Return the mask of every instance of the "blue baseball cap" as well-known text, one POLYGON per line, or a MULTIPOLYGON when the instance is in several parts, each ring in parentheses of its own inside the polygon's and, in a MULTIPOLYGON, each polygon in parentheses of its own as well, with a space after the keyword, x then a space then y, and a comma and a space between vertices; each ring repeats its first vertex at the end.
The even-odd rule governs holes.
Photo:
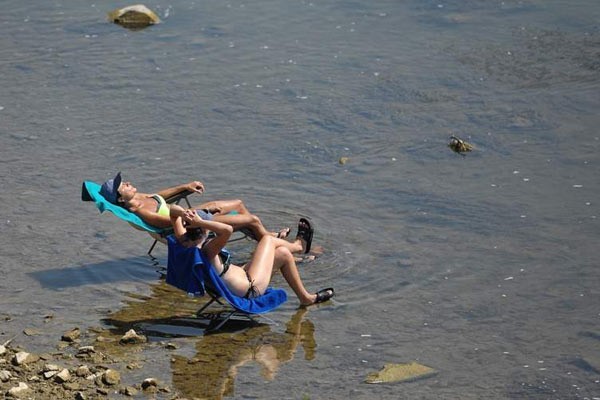
POLYGON ((117 204, 117 199, 119 196, 118 190, 122 180, 121 176, 121 172, 118 172, 116 176, 112 179, 110 179, 103 183, 100 190, 100 194, 108 201, 114 204, 117 204))

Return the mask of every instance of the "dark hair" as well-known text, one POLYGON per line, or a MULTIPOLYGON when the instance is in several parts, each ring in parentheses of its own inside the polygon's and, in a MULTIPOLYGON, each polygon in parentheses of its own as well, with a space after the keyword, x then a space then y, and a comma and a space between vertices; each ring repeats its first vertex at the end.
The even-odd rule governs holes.
POLYGON ((195 228, 187 228, 186 234, 185 235, 185 239, 189 240, 190 241, 196 241, 201 237, 203 236, 204 232, 203 228, 197 227, 195 228))

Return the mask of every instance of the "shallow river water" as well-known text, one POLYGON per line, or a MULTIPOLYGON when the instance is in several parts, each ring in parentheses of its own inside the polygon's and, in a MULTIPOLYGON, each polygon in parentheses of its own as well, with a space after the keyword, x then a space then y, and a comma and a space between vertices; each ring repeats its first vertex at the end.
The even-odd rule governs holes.
MULTIPOLYGON (((0 16, 0 270, 0 343, 10 339, 33 350, 50 347, 72 326, 144 331, 154 341, 170 340, 178 345, 176 351, 157 346, 145 352, 143 377, 154 376, 189 398, 516 399, 551 399, 600 398, 600 273, 597 250, 599 236, 600 88, 600 5, 597 0, 303 1, 152 1, 145 4, 159 14, 163 23, 137 32, 106 22, 106 12, 125 5, 119 2, 7 1, 0 16), (325 253, 299 268, 308 288, 336 287, 334 301, 302 311, 289 288, 290 301, 269 315, 274 324, 207 335, 195 326, 175 326, 173 317, 192 312, 199 302, 165 286, 157 269, 166 262, 165 246, 156 248, 156 262, 145 256, 151 238, 80 199, 82 180, 101 182, 120 170, 145 193, 197 179, 205 183, 207 193, 193 200, 240 198, 272 229, 295 225, 299 216, 309 216, 316 227, 315 240, 325 253), (363 379, 386 364, 415 361, 436 369, 436 376, 408 383, 369 385, 363 379), (447 148, 449 135, 460 136, 476 147, 463 157, 447 148), (38 335, 24 336, 23 329, 37 329, 38 335)), ((251 242, 232 246, 237 255, 247 255, 251 242)), ((281 276, 274 276, 273 285, 286 288, 281 276)), ((123 380, 140 381, 132 371, 123 380)))

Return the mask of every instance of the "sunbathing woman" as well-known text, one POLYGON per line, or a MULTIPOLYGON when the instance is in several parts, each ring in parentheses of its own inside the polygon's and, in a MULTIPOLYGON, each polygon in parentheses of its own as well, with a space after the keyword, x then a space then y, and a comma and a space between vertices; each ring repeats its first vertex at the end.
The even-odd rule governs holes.
MULTIPOLYGON (((242 266, 234 265, 222 260, 219 255, 229 239, 233 230, 231 226, 214 220, 204 220, 193 210, 183 210, 182 216, 172 215, 171 219, 173 224, 174 232, 179 246, 190 247, 195 246, 199 247, 206 258, 212 261, 213 268, 221 277, 231 292, 240 297, 252 298, 263 294, 269 285, 273 269, 280 269, 283 276, 304 306, 326 301, 334 296, 333 288, 323 289, 316 293, 309 293, 305 288, 302 282, 292 253, 287 246, 288 242, 270 235, 264 235, 258 243, 250 261, 242 266), (216 235, 208 239, 209 230, 216 235)), ((303 243, 304 249, 309 248, 312 240, 313 231, 308 220, 302 218, 299 223, 297 240, 303 243)))
MULTIPOLYGON (((113 204, 119 205, 138 216, 147 223, 158 228, 166 228, 171 226, 170 213, 170 206, 166 203, 165 199, 187 191, 202 194, 205 186, 199 181, 195 181, 161 190, 154 194, 139 193, 136 188, 129 182, 122 182, 120 171, 114 178, 107 181, 101 186, 100 194, 113 204)), ((290 228, 285 228, 278 232, 271 232, 267 230, 257 216, 249 212, 242 200, 219 200, 204 203, 194 207, 203 219, 215 220, 232 226, 234 231, 243 230, 248 230, 253 238, 260 240, 263 236, 268 235, 284 239, 289 234, 290 228)))

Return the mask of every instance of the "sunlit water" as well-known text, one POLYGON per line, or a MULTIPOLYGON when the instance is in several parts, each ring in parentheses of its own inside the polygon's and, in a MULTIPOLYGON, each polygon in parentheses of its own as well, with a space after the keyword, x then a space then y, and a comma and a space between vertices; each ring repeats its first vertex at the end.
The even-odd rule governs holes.
MULTIPOLYGON (((152 375, 189 397, 324 398, 600 398, 600 329, 598 247, 600 56, 600 6, 597 1, 365 1, 343 2, 214 1, 148 2, 164 23, 136 33, 106 22, 105 14, 123 3, 62 1, 4 2, 0 20, 0 202, 1 255, 0 343, 11 338, 33 350, 53 345, 71 326, 146 329, 158 341, 180 332, 177 351, 158 346, 146 354, 144 370, 123 377, 135 382, 152 375), (206 337, 194 327, 174 328, 172 318, 195 308, 193 300, 173 300, 145 252, 151 239, 79 199, 82 180, 103 181, 119 170, 145 192, 200 178, 208 188, 203 199, 242 198, 272 229, 294 225, 300 215, 310 216, 316 227, 315 243, 325 247, 324 255, 300 267, 308 288, 336 287, 335 301, 300 314, 290 290, 290 301, 269 316, 278 324, 206 337), (366 385, 363 378, 384 365, 415 360, 438 370, 437 376, 408 384, 366 385), (475 150, 463 157, 446 147, 450 134, 475 144, 475 150), (201 369, 205 361, 217 363, 217 373, 201 369), (39 330, 38 336, 23 336, 25 327, 39 330)), ((160 246, 155 254, 163 265, 167 250, 160 246)), ((286 287, 279 275, 273 284, 286 287)))

